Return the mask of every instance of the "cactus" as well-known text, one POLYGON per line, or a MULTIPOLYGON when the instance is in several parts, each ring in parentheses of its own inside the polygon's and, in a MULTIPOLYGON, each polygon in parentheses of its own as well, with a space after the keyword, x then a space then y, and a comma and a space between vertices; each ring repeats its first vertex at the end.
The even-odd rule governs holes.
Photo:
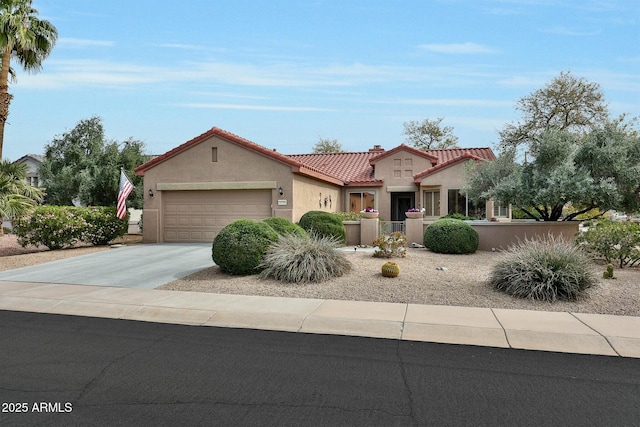
POLYGON ((608 279, 615 279, 614 274, 614 268, 613 264, 608 264, 604 273, 603 271, 603 278, 608 279))
POLYGON ((394 262, 387 262, 382 265, 382 276, 386 277, 390 277, 393 278, 398 276, 400 272, 400 269, 398 264, 394 262))

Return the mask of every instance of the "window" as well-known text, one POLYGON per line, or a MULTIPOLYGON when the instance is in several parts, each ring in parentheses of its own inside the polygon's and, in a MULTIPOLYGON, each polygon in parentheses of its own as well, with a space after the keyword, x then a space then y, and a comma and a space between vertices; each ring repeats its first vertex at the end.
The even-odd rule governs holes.
POLYGON ((349 200, 350 212, 359 212, 367 208, 375 208, 375 192, 349 192, 348 194, 349 200))
POLYGON ((212 147, 212 162, 217 162, 218 160, 218 152, 217 147, 212 147))
POLYGON ((485 216, 485 203, 481 201, 480 203, 476 204, 471 200, 466 197, 466 195, 461 193, 459 189, 448 189, 448 214, 458 213, 466 216, 477 217, 481 218, 485 216))
POLYGON ((494 204, 493 211, 493 216, 496 217, 504 217, 502 218, 508 217, 508 206, 503 206, 496 204, 494 204))
POLYGON ((440 190, 428 190, 423 193, 424 198, 425 216, 440 216, 440 190))

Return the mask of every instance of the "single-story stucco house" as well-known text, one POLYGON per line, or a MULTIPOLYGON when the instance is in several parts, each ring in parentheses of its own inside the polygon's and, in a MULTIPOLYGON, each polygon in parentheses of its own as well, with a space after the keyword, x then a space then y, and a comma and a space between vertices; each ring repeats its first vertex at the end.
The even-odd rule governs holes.
POLYGON ((348 152, 316 154, 285 155, 252 142, 224 130, 215 127, 134 169, 136 174, 144 177, 143 239, 147 242, 174 242, 185 241, 210 242, 225 225, 239 218, 263 219, 272 216, 282 217, 297 222, 304 213, 313 210, 336 212, 358 212, 367 207, 379 209, 381 219, 388 221, 403 221, 409 208, 424 208, 426 221, 456 212, 468 215, 499 217, 508 215, 505 209, 487 204, 490 214, 485 215, 485 206, 476 206, 460 192, 465 178, 465 164, 470 161, 494 160, 495 156, 490 148, 459 148, 422 151, 403 144, 387 151, 377 145, 366 152, 348 152))

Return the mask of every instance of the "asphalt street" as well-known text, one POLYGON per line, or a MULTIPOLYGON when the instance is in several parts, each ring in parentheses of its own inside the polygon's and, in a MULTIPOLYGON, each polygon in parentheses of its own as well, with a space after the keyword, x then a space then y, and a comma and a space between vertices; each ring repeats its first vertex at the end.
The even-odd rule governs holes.
POLYGON ((474 426, 489 425, 573 426, 638 425, 640 421, 640 360, 627 358, 540 352, 353 337, 162 324, 118 320, 4 311, 0 311, 0 393, 2 405, 0 425, 221 425, 326 426, 343 425, 384 426, 437 425, 474 426))

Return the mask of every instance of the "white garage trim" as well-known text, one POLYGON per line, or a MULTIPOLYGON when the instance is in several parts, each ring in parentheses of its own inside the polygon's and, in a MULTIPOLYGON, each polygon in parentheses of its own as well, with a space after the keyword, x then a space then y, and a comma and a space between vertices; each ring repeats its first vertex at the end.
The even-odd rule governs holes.
POLYGON ((155 188, 159 191, 183 191, 206 190, 230 190, 273 189, 277 188, 277 184, 276 181, 240 181, 238 182, 204 182, 182 183, 158 183, 155 188))

